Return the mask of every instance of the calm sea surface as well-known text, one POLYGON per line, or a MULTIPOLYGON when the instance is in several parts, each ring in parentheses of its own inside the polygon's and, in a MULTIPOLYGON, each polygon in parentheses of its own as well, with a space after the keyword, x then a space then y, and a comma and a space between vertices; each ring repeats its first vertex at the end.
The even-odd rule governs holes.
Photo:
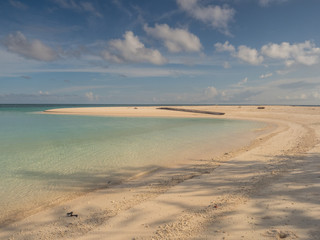
POLYGON ((229 146, 240 136, 257 128, 261 128, 263 124, 255 122, 232 120, 183 118, 137 118, 115 117, 74 116, 38 114, 43 110, 52 108, 77 106, 75 105, 0 105, 0 225, 9 219, 13 219, 17 213, 30 214, 36 209, 40 209, 89 191, 105 186, 110 181, 115 181, 146 170, 169 164, 178 163, 199 157, 206 157, 229 146))

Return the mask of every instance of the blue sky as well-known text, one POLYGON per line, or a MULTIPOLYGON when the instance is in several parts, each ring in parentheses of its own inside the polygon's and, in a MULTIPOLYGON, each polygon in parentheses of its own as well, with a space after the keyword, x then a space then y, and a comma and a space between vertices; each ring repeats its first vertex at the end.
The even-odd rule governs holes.
POLYGON ((40 0, 2 0, 0 6, 0 103, 76 103, 133 104, 202 104, 319 104, 320 100, 320 0, 164 0, 160 1, 140 0, 40 0))

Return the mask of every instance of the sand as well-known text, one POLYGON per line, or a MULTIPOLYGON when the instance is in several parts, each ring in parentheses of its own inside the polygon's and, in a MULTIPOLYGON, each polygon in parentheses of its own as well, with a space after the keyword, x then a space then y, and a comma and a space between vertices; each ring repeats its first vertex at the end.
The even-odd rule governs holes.
POLYGON ((216 116, 193 113, 159 110, 154 107, 92 108, 50 110, 45 114, 72 114, 147 117, 207 117, 257 120, 272 124, 267 132, 262 131, 260 136, 248 145, 232 150, 212 159, 201 159, 200 163, 176 166, 133 178, 112 187, 93 192, 55 207, 38 213, 11 225, 2 227, 0 231, 0 239, 320 239, 320 107, 266 106, 263 110, 254 106, 189 106, 183 108, 220 112, 224 112, 225 116, 216 116), (71 211, 79 217, 67 217, 66 213, 71 211))

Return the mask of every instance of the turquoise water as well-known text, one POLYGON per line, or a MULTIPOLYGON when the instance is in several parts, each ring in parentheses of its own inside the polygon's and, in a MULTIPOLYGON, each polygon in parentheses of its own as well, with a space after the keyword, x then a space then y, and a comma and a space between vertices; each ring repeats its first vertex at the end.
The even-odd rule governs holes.
POLYGON ((17 106, 0 105, 0 223, 13 218, 17 212, 26 214, 31 213, 36 209, 45 207, 70 198, 80 193, 89 191, 106 186, 108 182, 121 179, 145 170, 169 164, 178 163, 199 157, 206 157, 230 145, 234 139, 253 129, 260 128, 263 124, 254 122, 216 119, 174 118, 137 118, 115 117, 73 116, 39 114, 39 112, 49 108, 54 108, 58 106, 37 106, 33 105, 17 106))

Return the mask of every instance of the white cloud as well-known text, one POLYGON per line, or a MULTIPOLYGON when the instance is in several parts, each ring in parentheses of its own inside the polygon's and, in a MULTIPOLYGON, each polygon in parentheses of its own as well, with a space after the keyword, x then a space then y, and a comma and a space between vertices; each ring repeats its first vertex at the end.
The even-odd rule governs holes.
POLYGON ((244 61, 253 65, 257 65, 261 64, 264 60, 263 55, 273 59, 279 59, 284 60, 284 64, 289 67, 295 64, 301 64, 309 66, 319 63, 320 53, 320 48, 316 47, 316 45, 310 41, 306 41, 302 43, 292 44, 287 42, 283 42, 280 44, 270 43, 265 45, 261 47, 261 51, 242 45, 236 49, 233 45, 227 41, 224 43, 216 43, 215 45, 216 51, 221 52, 230 52, 233 57, 236 57, 244 61))
POLYGON ((91 2, 82 2, 71 0, 54 0, 54 2, 62 8, 80 12, 88 12, 98 17, 102 17, 102 16, 94 7, 91 2))
POLYGON ((271 58, 277 59, 281 59, 285 60, 286 66, 290 66, 296 63, 300 63, 301 64, 310 66, 318 63, 320 54, 320 48, 316 47, 315 44, 309 41, 305 41, 304 43, 291 44, 287 42, 283 42, 280 44, 270 43, 266 45, 262 46, 261 51, 263 54, 271 58))
POLYGON ((123 60, 119 55, 119 57, 116 55, 114 55, 108 52, 109 51, 104 51, 102 54, 103 58, 106 60, 117 63, 121 63, 124 62, 124 58, 123 60))
POLYGON ((247 83, 248 81, 248 77, 246 77, 239 82, 238 83, 238 84, 236 85, 241 86, 247 83))
POLYGON ((227 41, 223 44, 221 43, 217 43, 214 45, 217 51, 220 52, 230 52, 232 56, 242 60, 243 61, 249 63, 253 65, 257 65, 263 62, 263 56, 261 56, 257 50, 243 45, 239 46, 237 49, 231 44, 227 41))
POLYGON ((226 52, 231 52, 231 53, 235 52, 235 47, 228 42, 230 41, 226 41, 224 44, 220 43, 217 43, 214 45, 217 51, 219 52, 228 51, 226 52))
MULTIPOLYGON (((249 84, 243 85, 239 88, 239 83, 244 82, 248 82, 248 78, 245 78, 237 84, 227 86, 225 89, 219 89, 218 94, 213 99, 218 102, 231 103, 246 103, 255 104, 259 103, 270 104, 317 104, 318 99, 320 99, 320 94, 319 90, 320 85, 318 76, 313 78, 308 78, 294 79, 290 78, 271 81, 261 81, 254 85, 249 84)), ((203 99, 205 98, 205 94, 203 94, 203 99)), ((211 98, 206 98, 209 100, 211 98)))
MULTIPOLYGON (((3 74, 1 62, 1 57, 0 60, 0 77, 2 76, 21 77, 21 74, 36 73, 42 72, 43 73, 55 73, 53 72, 62 73, 91 73, 112 74, 125 77, 136 78, 164 77, 191 76, 195 77, 204 76, 210 72, 202 70, 186 69, 174 69, 162 67, 161 68, 155 67, 142 67, 123 65, 119 65, 107 68, 99 67, 89 67, 67 68, 68 67, 60 68, 47 68, 43 66, 26 65, 28 66, 28 68, 20 69, 9 69, 10 71, 3 74), (14 72, 15 74, 11 73, 14 72)), ((20 66, 23 67, 23 65, 20 66)))
POLYGON ((91 92, 87 92, 86 94, 85 92, 85 97, 90 101, 94 101, 95 99, 95 97, 93 93, 91 92))
POLYGON ((145 24, 144 29, 148 35, 150 35, 155 38, 162 40, 170 52, 179 52, 183 51, 192 52, 196 52, 201 50, 202 46, 198 37, 195 35, 186 30, 177 28, 171 28, 166 24, 162 24, 160 25, 156 24, 154 28, 146 26, 145 24))
POLYGON ((294 60, 286 60, 285 63, 286 66, 288 67, 292 66, 295 62, 294 60))
POLYGON ((180 8, 185 11, 194 18, 205 23, 209 24, 213 27, 217 29, 227 35, 230 35, 229 29, 228 25, 231 20, 232 22, 235 12, 235 10, 227 6, 226 5, 221 7, 216 5, 201 6, 201 5, 198 0, 177 0, 177 2, 180 8))
POLYGON ((253 49, 243 45, 242 45, 238 47, 238 51, 236 54, 236 56, 240 59, 253 65, 257 65, 263 62, 263 56, 260 56, 257 50, 255 49, 253 49))
POLYGON ((287 1, 289 0, 259 0, 259 4, 262 6, 267 6, 272 3, 282 3, 287 1))
POLYGON ((35 39, 30 41, 20 32, 19 31, 13 34, 9 34, 5 39, 4 42, 4 46, 10 51, 26 58, 33 59, 41 61, 52 61, 58 58, 58 56, 56 52, 52 49, 44 44, 39 40, 35 39))
POLYGON ((109 49, 102 52, 103 58, 110 61, 118 63, 128 62, 139 63, 150 63, 159 65, 166 63, 166 60, 161 54, 158 50, 150 49, 145 47, 143 43, 141 43, 138 37, 134 35, 132 31, 128 31, 123 35, 124 39, 116 39, 109 41, 108 46, 109 44, 109 49))
POLYGON ((47 91, 44 92, 40 90, 38 93, 40 95, 49 95, 49 92, 47 91))
POLYGON ((279 96, 278 99, 283 100, 294 101, 298 101, 305 100, 313 96, 308 96, 307 94, 303 93, 300 94, 294 94, 283 96, 279 96))
POLYGON ((272 76, 274 74, 272 73, 269 73, 265 74, 260 75, 260 77, 258 78, 263 79, 268 78, 272 76))
POLYGON ((219 94, 217 89, 215 87, 211 86, 207 87, 204 91, 204 95, 208 98, 213 98, 217 96, 219 95, 217 94, 219 94))
POLYGON ((264 54, 272 58, 276 58, 285 59, 290 57, 292 50, 293 50, 291 45, 287 42, 284 42, 280 44, 281 45, 277 44, 269 43, 268 45, 264 45, 261 50, 264 54))

